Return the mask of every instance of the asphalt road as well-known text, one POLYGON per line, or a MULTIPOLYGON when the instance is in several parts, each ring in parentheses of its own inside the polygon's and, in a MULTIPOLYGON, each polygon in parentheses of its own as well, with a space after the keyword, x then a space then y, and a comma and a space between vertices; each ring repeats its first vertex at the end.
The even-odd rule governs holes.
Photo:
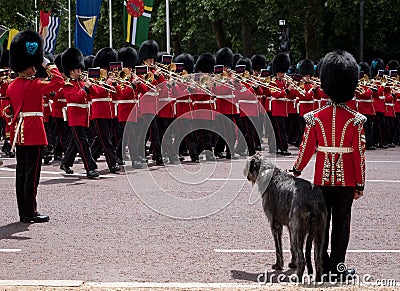
MULTIPOLYGON (((85 282, 107 282, 166 283, 177 282, 187 284, 217 283, 255 285, 260 274, 267 272, 270 279, 279 274, 270 270, 275 258, 273 241, 266 218, 262 210, 260 196, 243 177, 244 160, 192 163, 136 170, 128 166, 119 174, 109 174, 103 157, 99 162, 100 178, 95 180, 86 179, 82 163, 77 162, 73 168, 77 174, 65 175, 59 168, 59 163, 43 166, 38 195, 38 211, 50 215, 50 222, 43 224, 19 224, 15 193, 15 159, 3 159, 4 163, 0 168, 0 280, 75 280, 85 282)), ((380 285, 400 280, 400 250, 399 246, 400 220, 399 214, 400 204, 399 194, 400 178, 400 147, 394 149, 367 151, 367 182, 364 196, 353 204, 350 244, 346 263, 348 267, 354 267, 361 276, 367 276, 367 282, 380 285)), ((289 148, 294 155, 287 157, 277 157, 276 164, 283 169, 290 169, 295 161, 296 148, 289 148)), ((312 180, 313 160, 304 171, 303 177, 312 180)), ((293 273, 287 266, 290 254, 285 252, 285 269, 281 274, 287 276, 293 273)), ((283 243, 285 251, 289 249, 288 233, 285 229, 283 243)))

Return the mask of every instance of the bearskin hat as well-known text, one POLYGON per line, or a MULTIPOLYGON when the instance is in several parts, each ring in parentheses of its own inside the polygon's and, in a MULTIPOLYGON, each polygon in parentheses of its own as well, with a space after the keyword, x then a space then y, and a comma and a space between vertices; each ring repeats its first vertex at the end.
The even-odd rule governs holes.
POLYGON ((308 59, 303 59, 305 60, 300 61, 299 70, 299 74, 303 76, 309 75, 312 76, 314 75, 314 63, 313 61, 308 59))
POLYGON ((233 53, 231 49, 227 47, 223 48, 221 48, 215 55, 216 61, 216 65, 222 65, 225 67, 232 68, 233 66, 233 53))
POLYGON ((385 66, 383 60, 379 58, 375 58, 371 63, 371 75, 374 77, 378 75, 378 71, 380 70, 384 70, 385 68, 385 66))
POLYGON ((368 75, 369 78, 371 78, 371 69, 369 65, 365 62, 360 62, 359 65, 359 69, 360 73, 362 70, 364 73, 364 74, 368 75))
POLYGON ((253 55, 251 58, 252 66, 254 71, 261 71, 261 69, 265 69, 266 63, 266 59, 264 55, 253 55))
POLYGON ((108 70, 109 66, 109 63, 118 61, 118 55, 116 50, 111 48, 105 47, 107 48, 103 48, 98 51, 93 61, 93 65, 94 67, 107 68, 108 70))
POLYGON ((0 68, 8 68, 9 66, 9 51, 3 48, 3 53, 1 58, 0 59, 0 68))
POLYGON ((296 65, 290 65, 288 70, 287 73, 288 75, 292 75, 296 74, 298 70, 296 65))
POLYGON ((143 60, 153 58, 151 59, 156 59, 158 55, 158 52, 159 48, 157 42, 153 40, 145 40, 141 45, 139 49, 139 53, 138 54, 139 58, 139 62, 142 62, 143 60))
POLYGON ((350 100, 354 97, 354 93, 358 83, 358 65, 353 56, 348 52, 341 50, 337 50, 326 54, 322 63, 320 75, 321 87, 334 103, 342 103, 350 100))
POLYGON ((0 60, 1 60, 3 52, 3 47, 4 46, 0 45, 0 60))
POLYGON ((203 53, 198 58, 194 68, 194 72, 196 73, 200 72, 205 73, 211 73, 214 71, 214 67, 216 63, 216 60, 214 56, 210 53, 203 53))
POLYGON ((84 66, 85 66, 84 70, 87 71, 88 71, 88 69, 93 67, 93 61, 95 56, 93 55, 88 55, 84 57, 84 66))
POLYGON ((193 73, 194 67, 194 59, 192 55, 185 53, 183 53, 174 58, 174 62, 177 63, 183 63, 183 68, 186 72, 190 74, 193 73))
POLYGON ((62 53, 57 55, 56 54, 54 62, 60 72, 62 73, 64 72, 62 67, 61 60, 62 53))
MULTIPOLYGON (((48 76, 46 69, 41 65, 40 65, 36 67, 36 72, 35 76, 38 78, 47 78, 48 76)), ((50 53, 45 53, 44 56, 46 58, 52 63, 54 63, 54 56, 50 53)))
POLYGON ((241 54, 237 53, 234 53, 236 54, 233 54, 233 67, 235 67, 237 63, 237 62, 240 58, 244 58, 243 57, 241 54))
POLYGON ((138 56, 136 51, 134 48, 130 47, 123 47, 118 50, 118 61, 124 62, 123 63, 123 65, 124 67, 133 68, 137 65, 138 60, 138 56))
POLYGON ((397 70, 395 69, 399 66, 399 62, 396 60, 390 60, 387 64, 386 69, 389 70, 397 70))
POLYGON ((246 67, 246 69, 251 75, 253 71, 252 64, 251 60, 249 58, 243 57, 245 58, 241 58, 237 61, 236 66, 239 65, 245 65, 246 67))
POLYGON ((40 35, 36 32, 30 30, 26 30, 20 32, 12 39, 10 47, 10 67, 15 73, 21 72, 28 68, 32 66, 39 67, 43 62, 43 50, 42 39, 40 35))
POLYGON ((61 63, 64 72, 67 77, 70 77, 70 71, 75 69, 79 69, 84 70, 85 66, 82 53, 79 49, 75 48, 68 48, 68 49, 64 51, 61 57, 61 63))
POLYGON ((278 53, 280 54, 276 55, 272 61, 272 70, 273 74, 275 74, 279 72, 285 72, 285 74, 288 70, 290 65, 290 60, 288 55, 284 53, 278 53))

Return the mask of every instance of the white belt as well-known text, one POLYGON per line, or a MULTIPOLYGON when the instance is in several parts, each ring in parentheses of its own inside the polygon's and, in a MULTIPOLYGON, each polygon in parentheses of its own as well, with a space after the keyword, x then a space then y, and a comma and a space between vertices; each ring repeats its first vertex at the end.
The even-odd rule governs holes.
POLYGON ((256 95, 256 98, 261 99, 266 96, 264 95, 256 95))
POLYGON ((374 101, 372 100, 358 99, 356 99, 357 102, 371 103, 374 101))
POLYGON ((257 104, 260 102, 257 100, 239 100, 238 102, 239 104, 242 103, 257 104))
POLYGON ((299 101, 299 104, 312 104, 315 102, 313 101, 299 101))
POLYGON ((168 97, 166 98, 159 98, 158 101, 165 102, 175 101, 177 99, 169 97, 168 97))
POLYGON ((84 109, 89 108, 89 105, 87 104, 73 103, 69 103, 68 102, 67 107, 73 107, 86 108, 84 109))
POLYGON ((216 95, 215 98, 220 99, 230 99, 235 98, 235 95, 216 95))
POLYGON ((59 99, 56 101, 61 102, 65 102, 66 104, 67 100, 65 99, 59 99))
POLYGON ((139 103, 139 100, 135 99, 131 100, 120 100, 116 101, 116 104, 126 104, 135 103, 139 103))
POLYGON ((43 117, 43 112, 20 112, 18 116, 19 118, 30 117, 36 116, 41 117, 43 117))
POLYGON ((18 137, 21 127, 24 117, 43 117, 43 112, 20 112, 18 116, 19 119, 18 122, 17 126, 15 130, 15 135, 14 137, 12 146, 11 151, 14 151, 16 143, 16 141, 18 138, 18 137))
POLYGON ((294 100, 286 98, 272 98, 272 101, 294 101, 294 100))
POLYGON ((385 106, 393 106, 394 108, 394 104, 392 103, 385 103, 385 106))
POLYGON ((95 98, 97 99, 92 99, 92 103, 99 102, 111 102, 113 101, 112 98, 95 98))
POLYGON ((204 101, 193 101, 193 104, 212 104, 216 101, 212 100, 208 100, 204 101))
POLYGON ((48 107, 51 106, 47 103, 45 103, 44 102, 43 107, 48 107))
POLYGON ((353 148, 351 147, 332 147, 318 146, 317 150, 321 152, 328 153, 349 153, 353 152, 353 148))
POLYGON ((159 92, 148 91, 148 93, 147 91, 144 95, 154 96, 158 96, 159 94, 159 92))
POLYGON ((193 101, 190 99, 180 99, 176 100, 176 103, 190 103, 193 101))
POLYGON ((379 99, 384 100, 385 98, 385 96, 379 96, 379 99))

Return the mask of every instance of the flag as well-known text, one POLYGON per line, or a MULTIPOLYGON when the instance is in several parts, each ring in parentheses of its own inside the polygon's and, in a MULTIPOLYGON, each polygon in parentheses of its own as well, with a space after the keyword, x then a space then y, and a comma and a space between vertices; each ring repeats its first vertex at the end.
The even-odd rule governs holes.
POLYGON ((54 51, 56 43, 57 36, 60 25, 60 20, 59 18, 54 16, 50 16, 50 13, 47 13, 43 11, 40 11, 40 19, 39 34, 42 36, 44 44, 43 47, 44 51, 49 53, 54 54, 54 51))
POLYGON ((15 29, 11 29, 9 30, 8 41, 7 50, 11 50, 10 49, 11 42, 12 40, 19 31, 15 29))
POLYGON ((124 3, 124 37, 125 41, 133 45, 140 46, 142 42, 148 39, 148 34, 151 17, 151 15, 153 8, 153 0, 126 0, 124 3))
POLYGON ((2 25, 0 25, 0 45, 3 45, 4 42, 7 37, 7 35, 8 29, 2 25))
POLYGON ((76 48, 80 49, 84 56, 91 55, 93 50, 94 37, 98 22, 102 0, 76 0, 76 19, 75 40, 75 44, 76 48))

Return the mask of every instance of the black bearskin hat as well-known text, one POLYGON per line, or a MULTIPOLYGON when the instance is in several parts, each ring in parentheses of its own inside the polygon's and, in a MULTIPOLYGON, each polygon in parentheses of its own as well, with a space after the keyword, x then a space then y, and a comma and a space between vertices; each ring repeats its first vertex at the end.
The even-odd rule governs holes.
POLYGON ((75 48, 67 48, 63 53, 61 57, 61 63, 64 72, 67 77, 70 77, 70 71, 75 69, 79 69, 84 70, 85 66, 82 52, 79 49, 75 48))
POLYGON ((225 67, 232 68, 233 66, 233 53, 231 49, 227 47, 223 48, 221 48, 215 55, 216 61, 216 65, 222 65, 225 67))
POLYGON ((158 52, 159 48, 157 42, 153 40, 145 40, 141 45, 139 49, 139 54, 138 52, 139 60, 140 64, 143 60, 153 58, 151 59, 156 59, 158 55, 158 52))
POLYGON ((55 64, 60 72, 62 73, 64 72, 62 67, 61 60, 62 53, 57 55, 56 54, 54 61, 55 64))
POLYGON ((253 55, 251 58, 252 66, 254 71, 258 71, 258 72, 265 68, 266 64, 266 59, 264 55, 253 55))
POLYGON ((107 48, 103 48, 98 51, 93 61, 93 66, 96 67, 104 68, 108 69, 109 67, 109 63, 118 61, 118 55, 116 50, 111 48, 105 47, 107 48))
POLYGON ((337 50, 326 54, 323 60, 320 73, 321 87, 334 103, 343 103, 352 99, 356 88, 358 84, 358 65, 353 56, 348 52, 341 50, 337 50))
POLYGON ((313 61, 308 59, 303 59, 305 60, 300 61, 299 72, 300 75, 304 76, 308 75, 313 76, 314 74, 314 63, 313 61))
POLYGON ((159 52, 157 55, 156 62, 158 63, 162 63, 162 59, 164 55, 169 55, 168 53, 163 51, 164 52, 159 52))
POLYGON ((272 61, 272 70, 273 74, 275 74, 279 72, 285 72, 285 74, 288 70, 290 65, 290 60, 288 55, 284 53, 279 53, 281 54, 276 55, 272 61))
POLYGON ((124 67, 133 68, 137 65, 138 60, 138 56, 136 51, 134 48, 130 47, 123 47, 118 50, 118 61, 124 62, 123 63, 123 65, 124 67))
MULTIPOLYGON (((3 47, 4 46, 0 45, 0 60, 1 60, 3 52, 3 47)), ((1 68, 1 67, 0 66, 0 68, 1 68)))
MULTIPOLYGON (((41 65, 40 65, 36 67, 36 72, 35 76, 38 78, 47 78, 48 76, 46 69, 41 65)), ((45 53, 44 56, 46 58, 52 63, 54 63, 54 56, 50 53, 45 53)))
POLYGON ((244 65, 246 66, 246 70, 251 74, 253 73, 252 63, 250 59, 245 57, 244 58, 240 58, 237 62, 236 65, 244 65))
POLYGON ((20 32, 12 39, 10 49, 10 68, 15 72, 20 72, 32 66, 39 67, 43 62, 43 52, 42 39, 40 35, 36 32, 30 30, 26 30, 20 32))
POLYGON ((399 62, 396 60, 390 60, 387 65, 387 70, 397 70, 395 69, 399 66, 399 62))
POLYGON ((371 69, 369 65, 365 62, 360 62, 359 64, 359 68, 360 72, 363 71, 364 73, 364 74, 368 75, 369 78, 371 78, 371 69))
POLYGON ((183 68, 186 72, 190 74, 193 73, 194 67, 194 59, 192 55, 185 53, 183 53, 179 55, 174 59, 175 64, 176 63, 183 63, 183 68))
POLYGON ((288 70, 287 73, 288 75, 292 75, 296 74, 298 70, 297 68, 298 67, 294 65, 290 65, 288 70))
POLYGON ((371 73, 372 77, 374 77, 378 75, 378 71, 380 70, 384 70, 385 68, 385 67, 384 63, 382 59, 376 58, 371 63, 371 73))
POLYGON ((236 54, 233 54, 233 67, 235 67, 237 63, 237 62, 240 58, 244 58, 243 57, 241 54, 237 53, 234 53, 236 54))
POLYGON ((194 72, 196 73, 200 72, 205 73, 211 73, 214 71, 214 67, 216 63, 216 60, 214 56, 210 53, 203 53, 198 58, 194 68, 194 72))
POLYGON ((85 66, 84 70, 87 71, 88 71, 88 69, 93 67, 93 61, 95 56, 93 55, 88 55, 84 57, 84 66, 85 66))

